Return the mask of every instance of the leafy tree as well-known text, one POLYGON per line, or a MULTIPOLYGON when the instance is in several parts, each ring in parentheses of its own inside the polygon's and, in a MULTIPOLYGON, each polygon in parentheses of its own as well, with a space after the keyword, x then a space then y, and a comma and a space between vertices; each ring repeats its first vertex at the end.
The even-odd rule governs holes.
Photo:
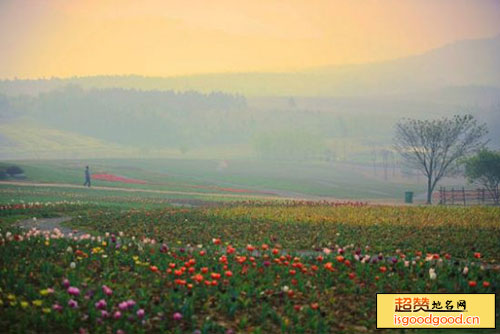
POLYGON ((500 152, 494 152, 486 149, 482 150, 476 155, 466 160, 465 165, 465 175, 469 181, 479 184, 485 187, 493 198, 495 204, 499 205, 500 195, 499 187, 500 181, 500 152))
POLYGON ((432 120, 424 120, 406 119, 396 123, 395 148, 409 165, 417 169, 427 177, 427 203, 431 204, 433 190, 441 178, 455 174, 458 170, 459 164, 459 159, 465 158, 481 149, 487 143, 482 139, 487 132, 486 124, 479 125, 472 115, 456 115, 451 118, 444 118, 432 120))

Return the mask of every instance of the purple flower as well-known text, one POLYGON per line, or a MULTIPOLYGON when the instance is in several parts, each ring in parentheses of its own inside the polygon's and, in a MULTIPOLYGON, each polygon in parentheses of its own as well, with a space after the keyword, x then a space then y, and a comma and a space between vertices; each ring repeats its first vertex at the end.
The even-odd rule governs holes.
POLYGON ((109 316, 109 312, 105 310, 101 310, 101 317, 104 318, 108 318, 109 316))
POLYGON ((77 296, 80 294, 80 290, 78 288, 74 287, 69 287, 67 290, 67 291, 70 295, 77 296))
POLYGON ((145 315, 145 310, 143 309, 139 309, 139 311, 138 309, 136 313, 138 317, 139 318, 143 318, 145 315))
POLYGON ((173 319, 177 321, 181 320, 183 317, 181 313, 177 312, 173 314, 173 319))
POLYGON ((263 263, 265 267, 269 267, 271 264, 271 262, 269 261, 264 261, 264 263, 263 263))
POLYGON ((102 299, 100 300, 99 301, 95 303, 95 307, 98 309, 105 309, 107 306, 106 300, 102 299))
POLYGON ((133 300, 130 299, 126 301, 126 302, 128 306, 128 307, 132 307, 136 305, 136 302, 133 300))
POLYGON ((68 302, 68 306, 72 308, 78 308, 78 302, 72 299, 71 298, 68 302))
POLYGON ((168 246, 166 244, 162 244, 160 248, 160 252, 165 253, 168 251, 168 246))
POLYGON ((114 320, 115 319, 119 319, 121 316, 122 315, 120 311, 116 311, 113 315, 114 320))
POLYGON ((70 283, 68 279, 64 279, 62 282, 63 287, 68 288, 70 285, 70 283))

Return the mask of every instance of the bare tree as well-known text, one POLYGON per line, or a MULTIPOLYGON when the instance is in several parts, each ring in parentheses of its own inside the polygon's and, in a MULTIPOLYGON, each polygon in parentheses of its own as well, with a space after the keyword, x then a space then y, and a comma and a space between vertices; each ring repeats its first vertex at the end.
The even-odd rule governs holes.
POLYGON ((395 148, 407 163, 421 172, 427 177, 427 203, 432 204, 432 193, 436 185, 442 177, 452 175, 458 171, 458 161, 481 149, 487 143, 482 139, 487 132, 486 124, 479 125, 472 115, 456 115, 451 118, 444 118, 433 120, 424 120, 406 119, 396 124, 395 148))

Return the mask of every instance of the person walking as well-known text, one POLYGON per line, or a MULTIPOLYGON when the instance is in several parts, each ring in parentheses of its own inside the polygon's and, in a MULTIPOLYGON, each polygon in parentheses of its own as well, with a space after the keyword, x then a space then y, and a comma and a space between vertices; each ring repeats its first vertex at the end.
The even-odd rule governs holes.
POLYGON ((86 166, 85 171, 85 181, 84 186, 86 186, 90 187, 91 185, 91 179, 89 167, 90 166, 86 166))

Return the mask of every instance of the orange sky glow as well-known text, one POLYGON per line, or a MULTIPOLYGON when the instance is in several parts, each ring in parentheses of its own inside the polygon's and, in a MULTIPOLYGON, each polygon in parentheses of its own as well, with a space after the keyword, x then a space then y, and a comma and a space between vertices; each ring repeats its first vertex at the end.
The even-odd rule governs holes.
POLYGON ((361 63, 378 61, 416 54, 462 39, 489 37, 500 34, 500 0, 254 0, 250 1, 230 0, 179 0, 1 0, 0 7, 0 78, 26 78, 137 74, 151 76, 166 76, 218 72, 287 71, 326 65, 361 63))

